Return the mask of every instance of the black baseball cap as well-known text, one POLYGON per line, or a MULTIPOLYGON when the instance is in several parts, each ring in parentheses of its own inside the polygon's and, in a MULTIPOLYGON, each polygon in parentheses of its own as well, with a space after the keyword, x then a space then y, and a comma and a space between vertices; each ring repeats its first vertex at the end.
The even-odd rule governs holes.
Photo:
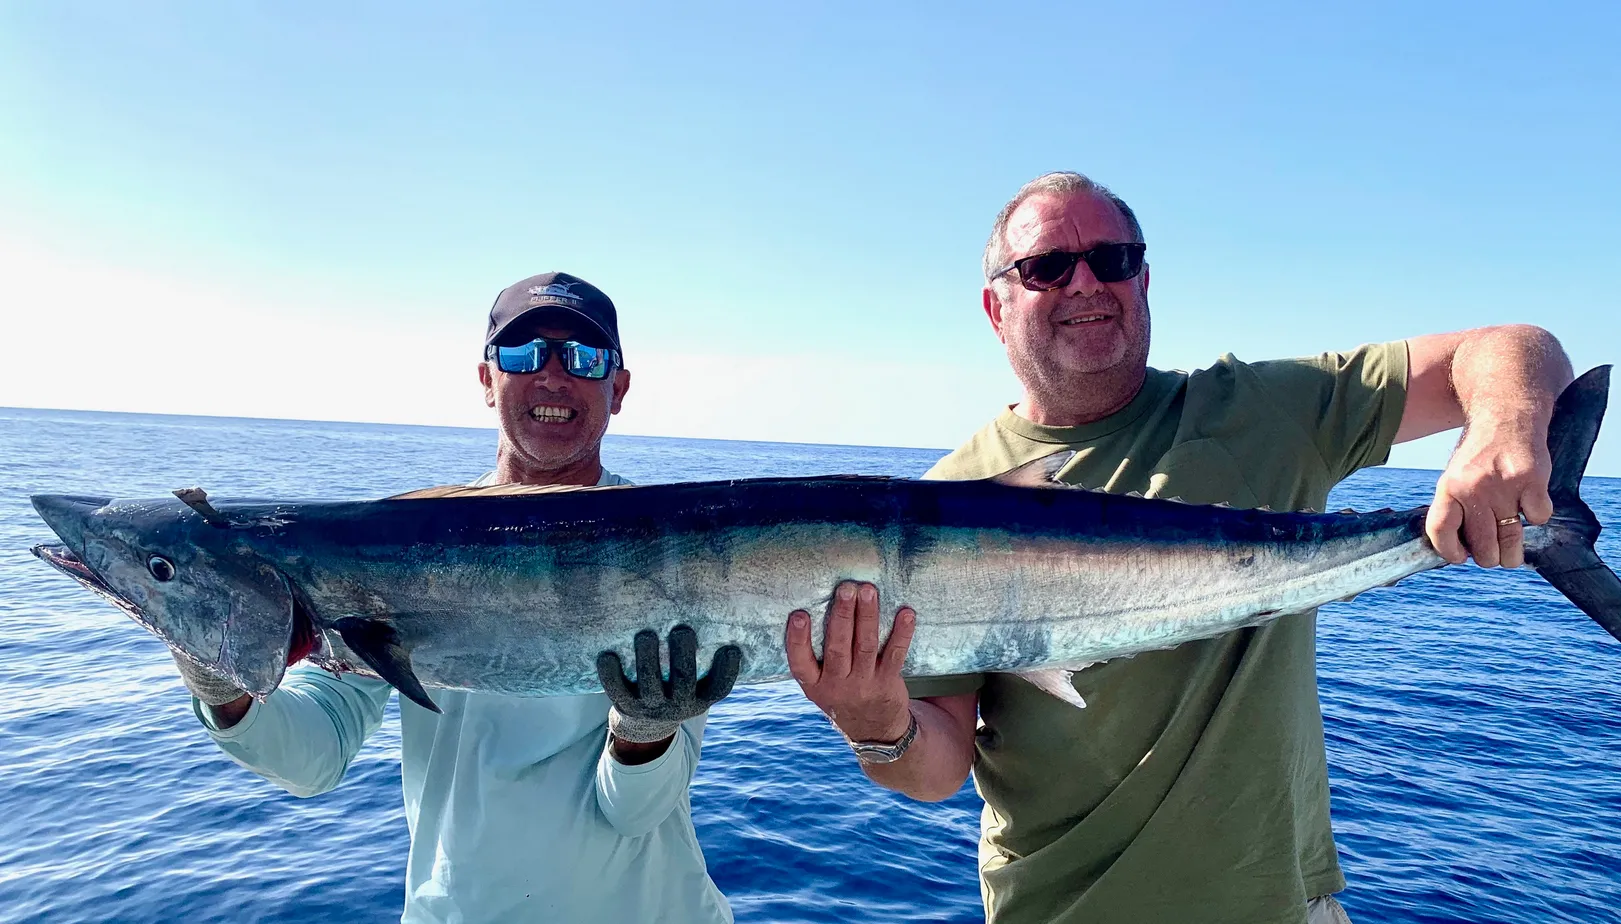
POLYGON ((485 346, 496 344, 510 330, 522 334, 520 327, 542 326, 549 321, 576 328, 583 322, 586 328, 578 335, 586 339, 594 332, 603 342, 592 345, 610 347, 624 355, 620 344, 615 305, 608 296, 590 283, 566 273, 554 272, 533 276, 513 284, 500 292, 490 310, 485 346))

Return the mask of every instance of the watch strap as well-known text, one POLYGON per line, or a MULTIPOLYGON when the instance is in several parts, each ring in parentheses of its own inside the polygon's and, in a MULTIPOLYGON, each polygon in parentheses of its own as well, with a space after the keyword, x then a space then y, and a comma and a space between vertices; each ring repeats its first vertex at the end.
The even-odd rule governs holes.
POLYGON ((909 714, 909 726, 900 738, 893 742, 875 741, 857 741, 846 738, 848 744, 861 762, 869 764, 885 764, 897 761, 904 755, 915 739, 918 732, 918 724, 915 714, 909 714))

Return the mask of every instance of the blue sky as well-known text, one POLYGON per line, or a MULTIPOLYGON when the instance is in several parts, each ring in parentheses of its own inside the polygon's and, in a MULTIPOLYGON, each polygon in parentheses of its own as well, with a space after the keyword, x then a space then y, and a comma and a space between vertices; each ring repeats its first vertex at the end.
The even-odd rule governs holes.
MULTIPOLYGON (((485 309, 500 287, 535 272, 565 268, 601 285, 619 302, 634 385, 618 433, 951 447, 1018 394, 978 303, 978 258, 992 216, 1022 181, 1048 169, 1080 169, 1132 202, 1148 233, 1156 366, 1198 368, 1225 351, 1255 360, 1495 322, 1539 322, 1561 337, 1578 368, 1620 360, 1621 146, 1621 6, 1362 3, 1342 10, 1281 4, 730 4, 691 9, 635 5, 171 4, 0 4, 0 304, 12 333, 0 345, 0 404, 493 426, 473 378, 485 309)), ((1451 441, 1438 437, 1398 449, 1394 463, 1439 468, 1451 441)), ((1611 422, 1590 471, 1621 476, 1621 422, 1611 422)))

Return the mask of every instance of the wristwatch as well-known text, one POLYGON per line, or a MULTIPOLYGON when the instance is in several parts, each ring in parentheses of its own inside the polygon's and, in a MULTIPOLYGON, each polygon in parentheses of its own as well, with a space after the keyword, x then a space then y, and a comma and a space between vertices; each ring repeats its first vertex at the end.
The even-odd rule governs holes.
POLYGON ((909 727, 900 738, 893 742, 871 741, 857 741, 846 738, 848 744, 862 763, 871 764, 885 764, 897 761, 905 754, 917 735, 918 725, 915 715, 910 715, 909 727))

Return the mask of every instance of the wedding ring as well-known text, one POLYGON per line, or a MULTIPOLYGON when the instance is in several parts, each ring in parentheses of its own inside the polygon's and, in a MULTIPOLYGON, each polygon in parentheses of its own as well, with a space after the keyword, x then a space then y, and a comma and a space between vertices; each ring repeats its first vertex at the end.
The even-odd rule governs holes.
POLYGON ((1506 517, 1498 520, 1497 525, 1501 527, 1519 523, 1519 517, 1517 516, 1506 517))

